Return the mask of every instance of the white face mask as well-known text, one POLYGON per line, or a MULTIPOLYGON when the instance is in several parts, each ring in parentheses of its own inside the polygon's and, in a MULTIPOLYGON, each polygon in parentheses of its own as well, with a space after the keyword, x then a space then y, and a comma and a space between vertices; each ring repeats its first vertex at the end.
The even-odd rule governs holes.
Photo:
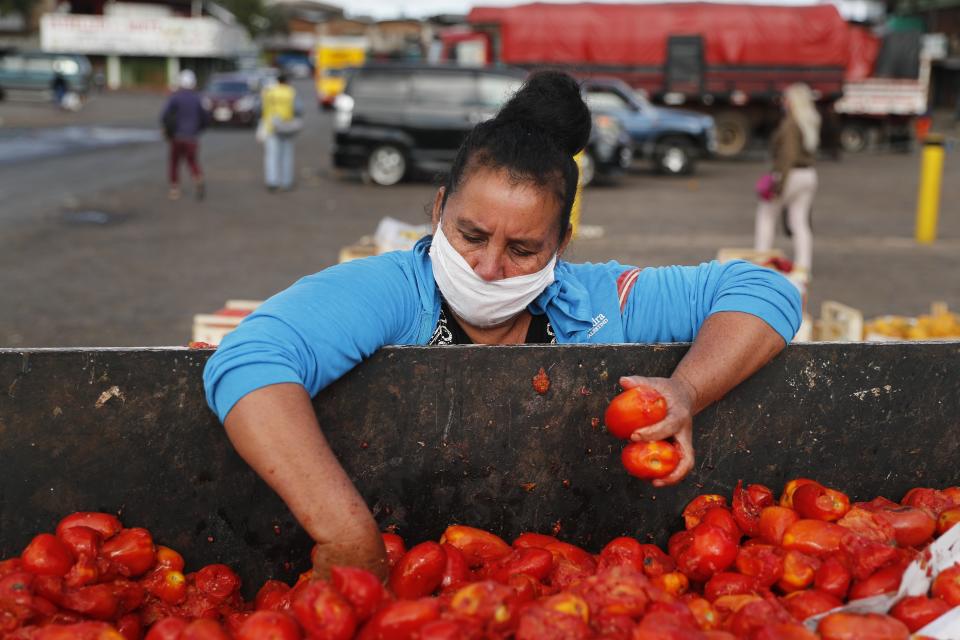
POLYGON ((443 296, 454 313, 468 323, 479 328, 486 328, 502 324, 520 313, 555 280, 554 269, 557 259, 556 252, 545 267, 539 271, 531 274, 488 282, 476 274, 466 261, 449 242, 438 224, 429 253, 431 258, 433 274, 443 296))

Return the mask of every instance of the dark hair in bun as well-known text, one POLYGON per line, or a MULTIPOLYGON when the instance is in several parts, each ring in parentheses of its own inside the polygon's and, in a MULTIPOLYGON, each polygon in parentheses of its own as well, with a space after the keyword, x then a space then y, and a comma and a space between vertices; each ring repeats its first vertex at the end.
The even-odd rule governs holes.
POLYGON ((579 84, 567 74, 555 71, 542 71, 531 75, 520 89, 501 109, 495 118, 479 124, 471 131, 460 147, 447 179, 443 202, 459 187, 468 173, 479 167, 506 170, 513 181, 529 182, 551 190, 561 205, 560 233, 561 239, 568 228, 578 180, 578 170, 573 156, 585 147, 589 139, 592 122, 590 112, 582 98, 579 84))

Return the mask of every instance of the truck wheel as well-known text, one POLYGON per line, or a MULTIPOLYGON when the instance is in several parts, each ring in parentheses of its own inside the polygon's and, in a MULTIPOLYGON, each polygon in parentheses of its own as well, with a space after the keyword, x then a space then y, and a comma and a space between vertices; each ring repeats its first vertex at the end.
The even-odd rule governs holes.
POLYGON ((587 150, 585 150, 581 157, 580 164, 580 183, 583 188, 594 182, 596 175, 596 162, 591 153, 587 150))
POLYGON ((655 168, 660 173, 668 175, 684 175, 692 173, 694 166, 694 160, 691 145, 687 140, 680 138, 667 138, 657 143, 654 155, 655 168))
POLYGON ((751 131, 749 119, 742 113, 735 111, 726 111, 718 114, 715 118, 717 145, 716 154, 721 157, 730 158, 738 156, 745 151, 750 141, 751 131))
POLYGON ((374 183, 381 186, 391 186, 401 182, 407 170, 407 161, 403 152, 397 147, 390 145, 382 145, 375 148, 369 155, 365 175, 374 183))
POLYGON ((856 153, 864 151, 867 148, 868 138, 867 128, 859 124, 849 123, 843 126, 840 135, 840 145, 843 150, 850 153, 856 153))

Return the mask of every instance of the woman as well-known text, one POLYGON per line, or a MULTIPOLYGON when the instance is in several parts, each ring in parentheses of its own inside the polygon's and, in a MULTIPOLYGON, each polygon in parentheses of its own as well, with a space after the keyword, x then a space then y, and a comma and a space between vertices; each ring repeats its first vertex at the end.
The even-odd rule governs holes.
POLYGON ((375 520, 325 442, 310 402, 312 396, 384 345, 471 342, 484 344, 662 342, 697 340, 670 379, 620 378, 626 389, 644 381, 666 395, 671 411, 661 423, 632 435, 634 440, 674 438, 684 457, 677 471, 657 484, 676 484, 693 467, 692 416, 754 372, 782 349, 800 324, 800 302, 796 289, 774 272, 741 262, 639 270, 616 264, 572 264, 559 259, 571 239, 570 218, 578 174, 573 157, 588 141, 591 119, 575 80, 561 73, 547 72, 533 76, 493 119, 477 126, 462 144, 445 185, 436 192, 432 213, 434 236, 421 239, 413 249, 342 264, 305 278, 265 303, 225 340, 210 360, 204 374, 208 401, 221 418, 237 451, 284 500, 309 534, 320 543, 313 562, 321 574, 334 563, 357 564, 385 575, 383 546, 375 520))
POLYGON ((821 118, 816 108, 810 88, 804 84, 789 85, 784 92, 785 115, 773 135, 772 142, 774 186, 774 197, 768 200, 761 199, 757 211, 755 234, 755 249, 768 252, 773 246, 776 218, 780 211, 786 206, 788 218, 787 222, 793 238, 795 270, 808 276, 812 267, 812 234, 810 224, 810 211, 817 187, 817 175, 814 165, 815 156, 820 143, 820 130, 821 118))
POLYGON ((289 190, 293 188, 295 163, 294 156, 295 137, 299 130, 296 124, 300 112, 295 90, 289 83, 285 74, 280 73, 276 82, 265 87, 261 93, 261 118, 259 136, 263 136, 264 146, 264 179, 269 192, 273 192, 278 189, 289 190))

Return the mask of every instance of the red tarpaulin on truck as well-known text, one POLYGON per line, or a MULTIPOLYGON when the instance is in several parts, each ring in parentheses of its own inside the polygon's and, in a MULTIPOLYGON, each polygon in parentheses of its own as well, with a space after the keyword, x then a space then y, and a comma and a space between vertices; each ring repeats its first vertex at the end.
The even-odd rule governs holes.
POLYGON ((849 31, 849 59, 846 66, 845 79, 849 82, 864 80, 872 75, 875 62, 881 46, 881 39, 875 35, 866 27, 850 26, 849 31))
POLYGON ((500 61, 511 64, 658 65, 665 63, 668 35, 703 35, 707 65, 822 66, 846 67, 850 52, 848 27, 833 5, 803 6, 797 7, 695 3, 646 4, 558 4, 536 3, 508 8, 475 7, 467 18, 474 25, 494 24, 500 28, 500 61))

